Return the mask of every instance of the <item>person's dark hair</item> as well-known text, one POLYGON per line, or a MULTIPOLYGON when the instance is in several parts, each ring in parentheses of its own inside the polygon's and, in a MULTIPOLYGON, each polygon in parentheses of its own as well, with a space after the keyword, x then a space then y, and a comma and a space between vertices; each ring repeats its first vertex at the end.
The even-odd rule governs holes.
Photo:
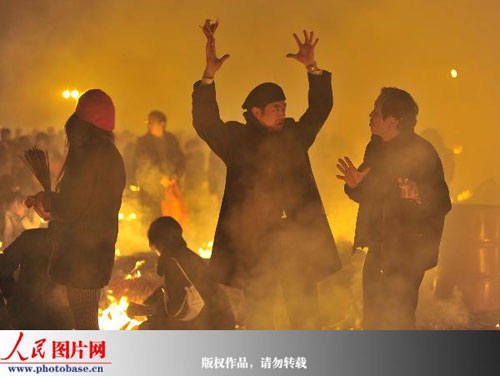
POLYGON ((114 135, 112 131, 103 130, 79 118, 73 114, 68 120, 65 125, 65 129, 68 147, 68 152, 58 179, 60 181, 66 170, 74 167, 87 156, 88 152, 97 148, 106 143, 114 143, 114 135))
POLYGON ((382 103, 382 114, 384 119, 391 115, 399 120, 398 127, 400 131, 412 130, 415 126, 417 121, 418 105, 409 93, 401 89, 392 87, 384 87, 381 91, 380 96, 382 103))
POLYGON ((157 110, 152 110, 148 115, 148 119, 153 119, 161 123, 167 124, 166 123, 167 119, 166 115, 162 112, 157 110))
POLYGON ((186 243, 182 237, 182 227, 173 217, 165 217, 160 217, 153 221, 150 226, 148 232, 148 239, 150 243, 156 246, 161 253, 168 252, 168 250, 186 246, 186 243))

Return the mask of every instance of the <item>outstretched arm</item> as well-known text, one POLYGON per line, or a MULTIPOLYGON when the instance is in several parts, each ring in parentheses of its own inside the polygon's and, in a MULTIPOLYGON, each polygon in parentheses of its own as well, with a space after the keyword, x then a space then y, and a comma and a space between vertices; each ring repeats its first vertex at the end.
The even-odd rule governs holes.
POLYGON ((213 151, 223 159, 226 152, 226 146, 228 143, 228 128, 220 118, 219 111, 216 99, 215 85, 213 81, 216 73, 220 68, 229 55, 225 55, 219 59, 216 54, 214 33, 218 26, 218 21, 212 24, 208 18, 204 25, 200 26, 207 40, 206 45, 206 67, 202 79, 194 84, 192 99, 192 106, 193 126, 198 134, 209 146, 213 151))
POLYGON ((293 35, 299 49, 298 53, 289 53, 286 57, 295 59, 304 65, 308 72, 309 86, 308 101, 309 105, 308 108, 299 121, 299 128, 303 141, 308 149, 314 141, 317 134, 326 120, 333 106, 333 96, 331 86, 331 74, 318 68, 315 58, 314 50, 319 40, 318 38, 314 39, 314 32, 307 33, 304 29, 304 42, 294 33, 293 35))
POLYGON ((231 55, 226 54, 219 58, 217 57, 216 50, 215 39, 214 34, 219 24, 218 20, 212 24, 210 19, 206 19, 204 26, 200 26, 207 40, 206 45, 206 65, 205 70, 203 74, 203 83, 209 84, 214 80, 216 72, 221 68, 223 64, 231 55))

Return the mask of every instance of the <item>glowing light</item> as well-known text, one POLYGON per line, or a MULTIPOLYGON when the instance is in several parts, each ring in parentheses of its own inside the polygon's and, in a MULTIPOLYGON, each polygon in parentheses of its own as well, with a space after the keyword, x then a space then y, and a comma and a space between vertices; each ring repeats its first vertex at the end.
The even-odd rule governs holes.
POLYGON ((470 199, 473 195, 473 193, 469 190, 467 190, 461 193, 457 196, 457 200, 458 202, 462 202, 470 199))
POLYGON ((130 273, 125 276, 125 280, 130 280, 137 279, 141 277, 141 273, 139 269, 145 262, 145 260, 139 260, 141 261, 137 261, 134 267, 130 273))
POLYGON ((140 187, 139 186, 131 185, 130 184, 129 189, 130 191, 134 192, 138 192, 140 191, 140 187))
POLYGON ((459 145, 453 148, 453 153, 456 155, 460 155, 463 151, 463 146, 459 145))
POLYGON ((451 77, 455 79, 456 78, 458 77, 458 71, 455 69, 451 69, 450 73, 451 77))
POLYGON ((140 325, 142 321, 130 318, 126 313, 130 302, 126 296, 122 296, 119 301, 111 295, 108 295, 107 298, 110 303, 108 307, 103 310, 99 309, 99 326, 101 330, 130 330, 137 329, 138 325, 140 325))
POLYGON ((72 90, 71 93, 71 97, 75 99, 77 99, 79 96, 79 91, 77 90, 72 90))
POLYGON ((115 255, 116 257, 120 257, 121 255, 121 253, 120 249, 115 249, 115 255))
POLYGON ((126 216, 122 213, 119 213, 118 216, 119 221, 123 220, 125 217, 126 216))
POLYGON ((496 328, 500 328, 500 323, 497 323, 496 326, 496 328))
POLYGON ((204 259, 210 259, 212 254, 213 242, 214 241, 209 241, 208 243, 201 245, 203 246, 198 249, 198 254, 204 259))
POLYGON ((64 90, 62 94, 62 95, 65 99, 69 99, 71 97, 71 93, 70 90, 64 90))
POLYGON ((368 254, 369 248, 366 246, 362 247, 358 247, 357 246, 356 251, 359 251, 366 254, 367 252, 368 254))
POLYGON ((134 213, 132 213, 128 215, 126 219, 128 221, 132 221, 137 219, 137 215, 134 213))

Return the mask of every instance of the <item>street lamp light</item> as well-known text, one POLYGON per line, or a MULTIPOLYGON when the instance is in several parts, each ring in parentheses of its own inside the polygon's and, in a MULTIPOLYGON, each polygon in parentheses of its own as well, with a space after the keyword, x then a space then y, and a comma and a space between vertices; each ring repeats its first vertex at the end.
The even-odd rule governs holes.
POLYGON ((68 99, 72 98, 76 100, 79 98, 80 94, 79 90, 75 89, 69 90, 71 89, 65 89, 62 93, 62 95, 64 99, 68 99))

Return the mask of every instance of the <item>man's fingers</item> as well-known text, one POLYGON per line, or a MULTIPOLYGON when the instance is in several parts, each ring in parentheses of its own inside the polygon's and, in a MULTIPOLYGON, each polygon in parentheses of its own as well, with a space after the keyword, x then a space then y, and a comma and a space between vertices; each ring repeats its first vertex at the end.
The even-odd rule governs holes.
POLYGON ((307 32, 308 31, 304 30, 303 29, 304 39, 305 37, 304 44, 307 44, 308 42, 308 37, 307 32))
POLYGON ((341 180, 346 181, 346 177, 345 176, 337 175, 336 176, 337 178, 341 180))
POLYGON ((309 37, 308 43, 311 44, 313 40, 314 33, 312 30, 309 37))
POLYGON ((205 26, 203 26, 199 25, 200 28, 206 37, 210 36, 209 35, 207 31, 205 26))
POLYGON ((228 54, 226 54, 220 59, 221 63, 223 63, 231 56, 228 54))
POLYGON ((316 39, 312 45, 314 48, 316 46, 319 41, 319 38, 316 38, 316 39))
POLYGON ((219 21, 218 18, 214 24, 213 24, 211 29, 212 33, 216 33, 215 32, 219 25, 219 21))
POLYGON ((297 54, 289 53, 285 56, 288 58, 293 58, 297 59, 298 55, 297 54))
POLYGON ((293 33, 294 38, 296 42, 299 47, 299 49, 302 45, 302 43, 296 33, 293 33))
POLYGON ((207 38, 209 38, 213 36, 213 34, 210 29, 210 26, 204 25, 202 28, 200 25, 200 27, 202 30, 204 34, 207 38))
POLYGON ((349 167, 348 164, 342 159, 340 158, 339 157, 338 162, 346 171, 350 168, 349 167))
POLYGON ((347 174, 347 172, 345 168, 339 164, 337 164, 337 167, 340 172, 345 175, 347 174))
POLYGON ((352 162, 349 157, 346 156, 344 157, 346 161, 350 168, 356 169, 356 168, 352 162))

